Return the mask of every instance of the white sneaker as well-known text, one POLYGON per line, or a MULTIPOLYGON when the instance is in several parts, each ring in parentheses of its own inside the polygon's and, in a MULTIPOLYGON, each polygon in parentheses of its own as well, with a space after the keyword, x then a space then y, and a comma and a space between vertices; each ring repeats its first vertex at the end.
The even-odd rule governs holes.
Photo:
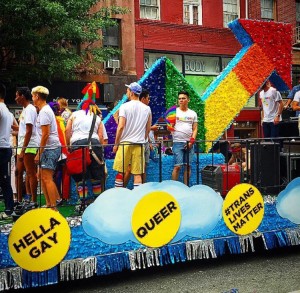
POLYGON ((0 220, 7 220, 12 219, 12 216, 11 215, 7 215, 5 212, 1 212, 0 215, 0 220))

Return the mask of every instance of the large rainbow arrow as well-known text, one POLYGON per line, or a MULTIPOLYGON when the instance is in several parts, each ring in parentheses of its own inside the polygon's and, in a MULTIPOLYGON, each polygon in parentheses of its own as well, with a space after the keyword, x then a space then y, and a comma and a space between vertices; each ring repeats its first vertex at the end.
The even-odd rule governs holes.
POLYGON ((250 97, 254 95, 260 88, 264 81, 269 78, 276 88, 280 91, 287 91, 291 86, 291 76, 292 26, 289 24, 238 19, 230 23, 229 26, 241 44, 242 48, 218 77, 207 89, 201 98, 205 103, 205 116, 206 140, 211 141, 217 140, 230 125, 246 104, 250 97))
MULTIPOLYGON (((177 103, 177 95, 180 90, 187 90, 190 95, 189 107, 198 113, 198 140, 217 141, 230 126, 250 98, 258 91, 265 80, 269 78, 277 89, 281 91, 288 90, 291 86, 291 62, 292 58, 291 51, 292 25, 281 23, 239 19, 232 22, 228 25, 241 44, 242 48, 218 77, 209 86, 201 98, 168 58, 164 57, 157 60, 138 82, 145 89, 149 90, 151 97, 150 105, 154 122, 164 115, 166 110, 177 103)), ((122 99, 103 121, 107 129, 110 144, 113 145, 117 126, 115 115, 121 105, 128 100, 125 94, 122 99)), ((206 145, 200 144, 201 151, 207 150, 213 145, 209 141, 206 145)), ((106 157, 114 158, 114 154, 106 149, 106 157)))

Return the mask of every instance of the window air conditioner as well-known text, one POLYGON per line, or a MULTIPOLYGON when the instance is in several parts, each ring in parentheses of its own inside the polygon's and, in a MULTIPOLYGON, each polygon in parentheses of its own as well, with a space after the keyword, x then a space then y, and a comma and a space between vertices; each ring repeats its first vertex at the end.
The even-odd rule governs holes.
POLYGON ((105 64, 105 69, 119 69, 120 67, 120 60, 114 59, 110 59, 106 61, 105 64))

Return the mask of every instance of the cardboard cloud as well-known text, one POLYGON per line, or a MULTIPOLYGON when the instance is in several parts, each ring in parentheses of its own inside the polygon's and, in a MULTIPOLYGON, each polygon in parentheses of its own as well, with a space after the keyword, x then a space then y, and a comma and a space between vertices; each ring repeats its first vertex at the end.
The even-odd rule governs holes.
POLYGON ((221 196, 208 186, 202 185, 197 185, 190 188, 180 182, 168 180, 160 183, 154 182, 146 183, 137 188, 132 191, 124 188, 115 188, 107 190, 98 197, 94 203, 87 207, 82 217, 82 224, 84 229, 87 234, 109 244, 121 244, 130 241, 137 242, 131 227, 131 219, 133 211, 136 205, 142 197, 151 192, 158 191, 164 191, 170 194, 177 200, 181 210, 181 224, 177 234, 171 243, 181 240, 184 236, 199 237, 212 231, 221 218, 223 200, 221 196))
POLYGON ((285 189, 281 192, 279 194, 277 198, 276 206, 278 214, 282 217, 287 219, 296 224, 300 224, 300 178, 298 177, 290 182, 285 189))

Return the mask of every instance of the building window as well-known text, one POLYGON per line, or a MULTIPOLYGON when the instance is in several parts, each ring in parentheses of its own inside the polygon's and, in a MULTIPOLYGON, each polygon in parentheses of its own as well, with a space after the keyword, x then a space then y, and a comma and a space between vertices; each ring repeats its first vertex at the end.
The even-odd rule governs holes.
POLYGON ((184 23, 187 24, 202 25, 202 0, 184 0, 183 5, 184 3, 184 23))
POLYGON ((262 19, 271 20, 275 20, 275 14, 274 16, 275 6, 275 1, 273 0, 261 0, 261 17, 262 19))
POLYGON ((223 21, 224 27, 227 27, 229 22, 230 22, 238 18, 239 18, 239 0, 223 0, 223 21))
POLYGON ((102 29, 103 39, 103 46, 106 47, 120 48, 120 23, 121 22, 117 21, 117 24, 113 26, 107 27, 102 29))
POLYGON ((298 28, 300 25, 300 1, 296 2, 296 21, 298 28))
POLYGON ((140 0, 140 17, 146 19, 160 20, 159 13, 159 1, 157 0, 140 0))

